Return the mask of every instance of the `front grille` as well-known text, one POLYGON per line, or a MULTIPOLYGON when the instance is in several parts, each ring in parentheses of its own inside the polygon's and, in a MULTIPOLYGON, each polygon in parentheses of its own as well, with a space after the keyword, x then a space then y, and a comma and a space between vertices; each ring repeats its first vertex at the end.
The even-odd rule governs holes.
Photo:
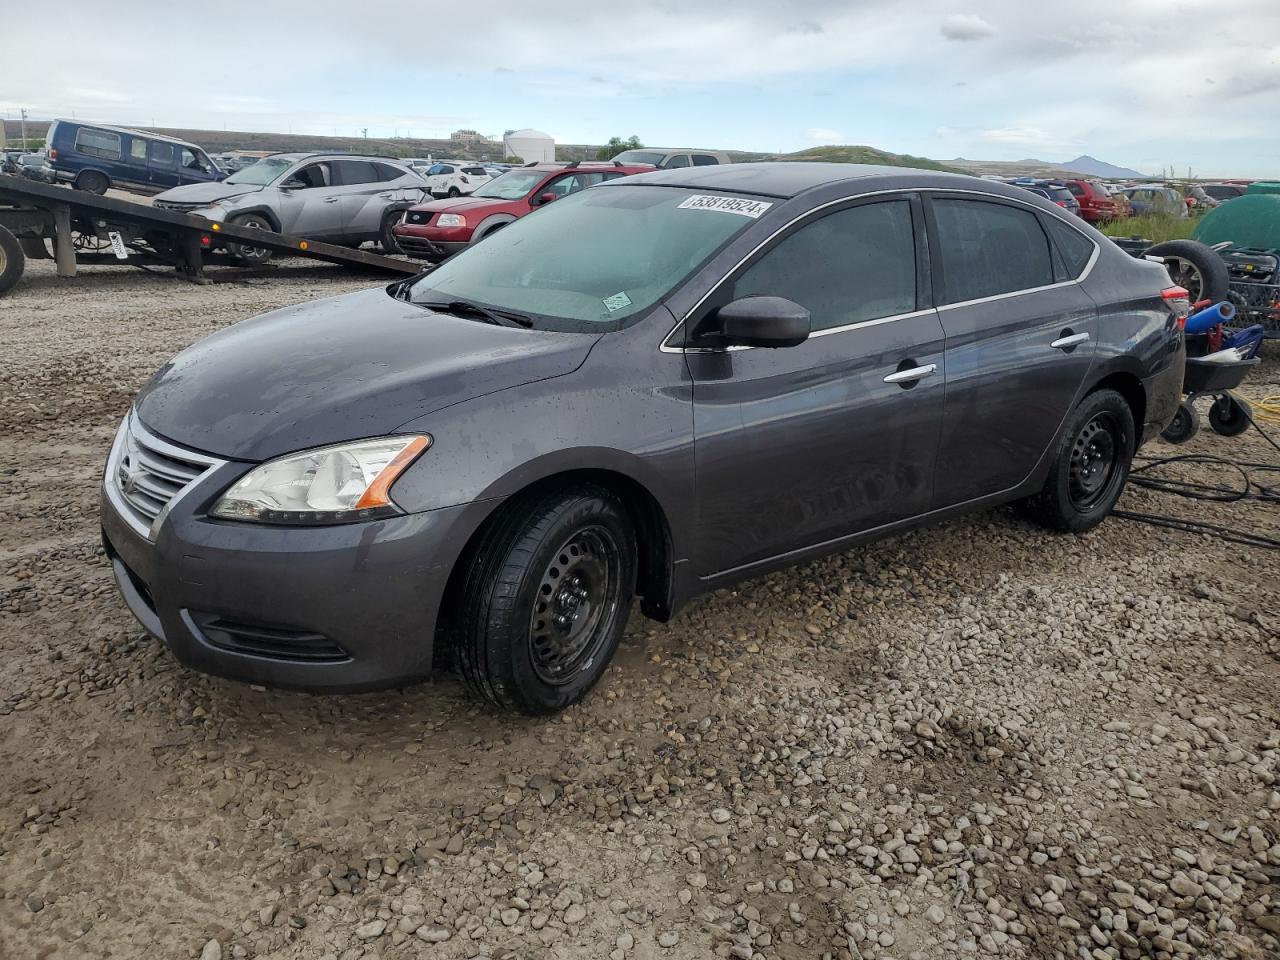
POLYGON ((189 616, 209 643, 218 648, 232 652, 284 660, 310 662, 339 662, 352 659, 340 646, 322 634, 275 626, 243 623, 207 613, 191 612, 189 616))
POLYGON ((189 488, 192 483, 222 461, 178 447, 147 431, 131 412, 119 431, 108 464, 107 482, 113 486, 116 501, 133 527, 144 536, 150 538, 153 523, 170 504, 189 488))
POLYGON ((410 224, 421 225, 428 224, 434 216, 433 212, 411 210, 407 211, 403 222, 410 224))
POLYGON ((210 205, 207 203, 200 203, 153 200, 152 207, 177 212, 188 212, 205 208, 210 205))

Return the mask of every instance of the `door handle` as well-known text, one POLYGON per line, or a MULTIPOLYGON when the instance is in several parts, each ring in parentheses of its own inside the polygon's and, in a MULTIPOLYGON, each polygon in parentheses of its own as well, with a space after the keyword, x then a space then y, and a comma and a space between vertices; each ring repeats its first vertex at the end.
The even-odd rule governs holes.
POLYGON ((338 203, 340 198, 336 197, 328 197, 323 200, 324 203, 338 203))
POLYGON ((936 364, 931 363, 897 371, 884 377, 883 382, 887 384, 911 385, 923 378, 934 374, 937 368, 936 364))
POLYGON ((1090 334, 1086 332, 1072 334, 1065 331, 1063 335, 1051 342, 1050 346, 1053 348, 1068 351, 1081 344, 1087 342, 1090 338, 1090 334))

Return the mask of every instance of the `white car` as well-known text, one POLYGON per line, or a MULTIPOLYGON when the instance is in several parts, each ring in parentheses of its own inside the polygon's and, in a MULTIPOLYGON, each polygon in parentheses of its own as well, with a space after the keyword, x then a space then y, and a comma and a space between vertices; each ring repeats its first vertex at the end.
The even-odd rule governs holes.
POLYGON ((428 169, 424 175, 428 188, 432 195, 438 198, 463 196, 471 194, 475 189, 492 179, 492 174, 483 165, 473 163, 438 162, 428 169))

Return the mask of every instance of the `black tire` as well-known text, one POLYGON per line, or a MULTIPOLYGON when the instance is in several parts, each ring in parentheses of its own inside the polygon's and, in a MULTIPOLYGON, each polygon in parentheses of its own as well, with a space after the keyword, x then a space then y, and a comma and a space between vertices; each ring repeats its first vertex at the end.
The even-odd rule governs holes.
POLYGON ((76 189, 99 195, 104 195, 110 187, 110 180, 106 175, 98 171, 83 171, 76 179, 74 185, 76 189))
POLYGON ((1210 409, 1209 420, 1211 428, 1220 435, 1230 437, 1239 435, 1246 431, 1251 423, 1252 407, 1245 401, 1228 393, 1215 400, 1210 409))
POLYGON ((0 293, 5 292, 16 284, 23 274, 25 266, 25 256, 21 242, 8 230, 0 225, 0 293))
POLYGON ((1200 429, 1199 416, 1191 402, 1185 400, 1180 403, 1172 421, 1167 425, 1161 433, 1161 438, 1170 444, 1181 444, 1186 442, 1196 435, 1200 429))
POLYGON ((394 226, 400 221, 403 211, 388 211, 384 216, 380 229, 379 242, 384 253, 390 255, 398 255, 404 253, 393 231, 394 226))
POLYGON ((492 235, 504 227, 507 223, 497 223, 474 235, 468 245, 474 245, 480 242, 484 239, 492 235))
MULTIPOLYGON (((267 248, 251 246, 247 244, 230 242, 226 246, 227 251, 239 264, 247 266, 263 266, 272 259, 274 252, 267 248)), ((237 227, 270 230, 274 230, 273 224, 264 215, 256 213, 235 215, 226 222, 237 227)))
POLYGON ((451 187, 448 189, 447 196, 449 198, 457 198, 461 196, 461 191, 456 187, 451 187))
POLYGON ((1214 250, 1206 245, 1192 240, 1173 240, 1155 244, 1146 250, 1146 255, 1164 258, 1172 280, 1189 291, 1192 304, 1205 299, 1217 304, 1230 298, 1229 274, 1226 264, 1214 250))
POLYGON ((1066 532, 1082 533, 1101 523, 1110 513, 1123 491, 1135 447, 1135 429, 1132 411, 1121 394, 1104 388, 1086 396, 1072 413, 1057 447, 1048 476, 1040 493, 1026 501, 1026 511, 1032 519, 1049 529, 1066 532))
POLYGON ((610 490, 586 484, 520 498, 504 507, 473 555, 466 557, 453 654, 460 676, 473 694, 501 708, 542 716, 564 709, 585 695, 608 667, 625 628, 634 594, 637 566, 635 533, 624 504, 610 490))

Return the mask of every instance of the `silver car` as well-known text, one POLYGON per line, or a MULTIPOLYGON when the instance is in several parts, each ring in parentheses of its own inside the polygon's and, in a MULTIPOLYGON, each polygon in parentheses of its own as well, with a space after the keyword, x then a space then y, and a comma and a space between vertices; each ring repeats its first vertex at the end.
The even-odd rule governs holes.
MULTIPOLYGON (((403 162, 387 158, 350 155, 285 153, 268 156, 218 182, 190 184, 165 191, 152 199, 155 207, 194 214, 212 220, 337 244, 356 245, 371 240, 379 242, 387 252, 399 252, 391 228, 404 210, 425 198, 424 181, 403 162)), ((226 250, 244 263, 263 264, 273 256, 271 250, 228 242, 226 250)))

